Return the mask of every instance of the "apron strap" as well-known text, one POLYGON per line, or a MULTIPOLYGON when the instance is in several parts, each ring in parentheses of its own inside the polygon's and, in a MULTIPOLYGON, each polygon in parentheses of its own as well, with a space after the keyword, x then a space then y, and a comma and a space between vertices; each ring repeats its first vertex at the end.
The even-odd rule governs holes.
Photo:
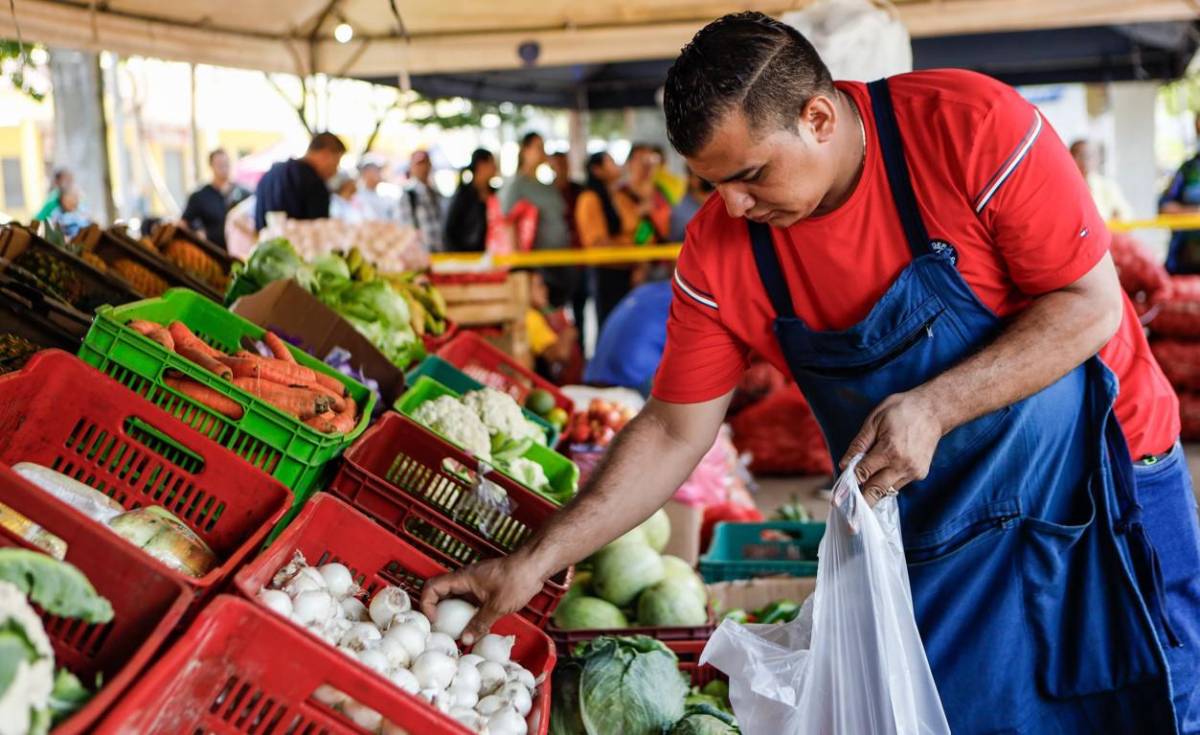
POLYGON ((886 79, 880 79, 867 84, 872 106, 876 129, 880 142, 881 152, 894 202, 914 259, 931 252, 929 237, 919 210, 903 148, 902 141, 886 79))
POLYGON ((778 317, 783 318, 795 317, 794 305, 775 250, 770 226, 764 223, 747 220, 752 249, 761 281, 778 317))

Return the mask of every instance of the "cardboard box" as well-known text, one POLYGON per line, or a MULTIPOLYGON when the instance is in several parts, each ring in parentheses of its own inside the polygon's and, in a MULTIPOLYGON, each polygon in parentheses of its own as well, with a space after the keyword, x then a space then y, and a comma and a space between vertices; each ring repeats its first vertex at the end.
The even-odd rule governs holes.
POLYGON ((404 374, 349 323, 292 280, 280 280, 269 284, 259 292, 237 299, 230 310, 262 327, 300 341, 300 347, 322 360, 335 347, 341 347, 351 353, 353 366, 378 383, 384 406, 390 406, 405 390, 404 374))
POLYGON ((698 563, 700 552, 700 532, 703 520, 703 509, 670 499, 664 507, 671 524, 670 539, 663 553, 677 556, 695 567, 698 563))
POLYGON ((709 595, 719 616, 728 610, 739 609, 750 611, 757 610, 774 601, 784 599, 802 603, 815 589, 816 577, 775 576, 708 584, 709 595))

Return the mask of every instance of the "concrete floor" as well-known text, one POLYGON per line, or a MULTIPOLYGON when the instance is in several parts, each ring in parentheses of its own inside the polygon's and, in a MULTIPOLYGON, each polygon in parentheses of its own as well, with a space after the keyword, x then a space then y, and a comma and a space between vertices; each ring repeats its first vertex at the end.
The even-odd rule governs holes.
MULTIPOLYGON (((809 509, 815 519, 824 520, 828 513, 828 496, 822 497, 818 492, 823 488, 828 489, 833 481, 830 477, 796 476, 798 477, 777 477, 759 478, 757 482, 759 487, 755 497, 758 506, 768 518, 778 507, 791 501, 793 494, 809 509)), ((1185 447, 1198 501, 1200 499, 1200 444, 1186 444, 1185 447)))

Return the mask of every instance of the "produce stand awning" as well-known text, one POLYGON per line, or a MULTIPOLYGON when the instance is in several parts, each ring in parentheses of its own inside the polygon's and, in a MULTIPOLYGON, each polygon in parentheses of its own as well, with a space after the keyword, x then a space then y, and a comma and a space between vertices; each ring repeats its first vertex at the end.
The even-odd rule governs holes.
MULTIPOLYGON (((511 69, 529 65, 518 51, 524 48, 539 67, 670 59, 703 23, 726 12, 755 9, 776 15, 806 6, 806 0, 750 0, 746 3, 715 0, 592 0, 582 3, 571 0, 404 0, 171 0, 17 0, 15 21, 7 6, 0 13, 0 37, 16 38, 18 23, 24 39, 48 44, 272 71, 364 77, 488 70, 511 69), (355 30, 353 40, 338 44, 333 29, 345 21, 355 30)), ((1097 26, 1195 19, 1197 10, 1193 0, 895 0, 899 14, 915 38, 1040 29, 1097 26)))
MULTIPOLYGON (((1200 41, 1200 23, 1183 21, 1114 26, 1056 29, 916 38, 912 43, 915 69, 954 67, 978 70, 1011 84, 1115 81, 1177 78, 1183 74, 1200 41)), ((422 74, 411 77, 413 88, 429 97, 459 96, 482 101, 504 101, 553 107, 582 107, 593 110, 654 105, 672 58, 654 60, 440 74, 422 74)), ((396 76, 370 78, 377 83, 397 84, 396 76)))

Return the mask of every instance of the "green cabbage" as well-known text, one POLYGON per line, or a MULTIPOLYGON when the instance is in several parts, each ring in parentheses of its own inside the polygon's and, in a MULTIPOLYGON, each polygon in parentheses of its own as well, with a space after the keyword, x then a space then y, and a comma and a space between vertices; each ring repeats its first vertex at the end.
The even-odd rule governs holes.
POLYGON ((614 629, 628 627, 628 621, 620 609, 608 602, 599 598, 582 595, 574 595, 568 599, 564 599, 555 610, 554 621, 556 626, 565 630, 600 629, 614 629))
POLYGON ((664 644, 645 636, 618 637, 602 636, 581 644, 555 668, 551 687, 552 705, 550 728, 551 735, 662 735, 684 716, 684 702, 688 689, 684 675, 679 671, 677 658, 664 644))
POLYGON ((617 606, 627 606, 645 589, 663 580, 665 574, 661 556, 646 544, 629 541, 605 547, 595 558, 592 586, 598 596, 617 606))
POLYGON ((255 283, 259 289, 274 281, 294 278, 310 291, 315 280, 312 271, 303 261, 288 240, 280 237, 261 242, 253 250, 241 274, 255 283))
POLYGON ((668 579, 653 586, 643 592, 638 599, 637 608, 637 620, 640 625, 651 626, 698 626, 706 623, 708 616, 704 601, 697 598, 692 588, 688 586, 687 582, 676 579, 668 579))
POLYGON ((644 522, 639 527, 643 533, 648 544, 657 552, 661 553, 665 548, 669 540, 671 531, 670 521, 665 511, 660 508, 644 522))
POLYGON ((703 581, 693 568, 685 561, 678 557, 670 555, 662 555, 666 580, 677 580, 691 589, 701 604, 707 603, 708 593, 703 581))
POLYGON ((692 704, 687 707, 687 713, 682 719, 678 721, 670 731, 670 735, 738 735, 740 731, 733 717, 714 706, 705 704, 692 704))

